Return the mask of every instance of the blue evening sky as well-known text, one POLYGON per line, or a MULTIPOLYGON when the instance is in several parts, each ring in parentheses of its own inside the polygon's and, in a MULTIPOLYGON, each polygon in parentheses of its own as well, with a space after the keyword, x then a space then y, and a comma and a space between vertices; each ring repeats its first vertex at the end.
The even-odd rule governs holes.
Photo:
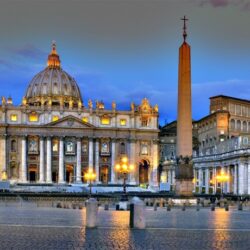
POLYGON ((0 96, 12 96, 15 104, 19 105, 29 82, 35 74, 44 69, 52 40, 57 40, 57 50, 61 58, 63 69, 75 78, 79 85, 85 106, 88 100, 103 100, 109 109, 112 101, 117 101, 117 109, 129 109, 131 100, 139 104, 143 97, 147 97, 153 105, 158 104, 160 113, 160 123, 169 122, 176 119, 177 102, 178 64, 178 49, 182 42, 182 23, 180 19, 185 14, 188 18, 188 41, 192 49, 192 81, 193 103, 193 118, 198 119, 208 114, 210 96, 222 94, 246 99, 250 99, 250 1, 246 0, 149 0, 57 0, 1 0, 0 17, 0 96))

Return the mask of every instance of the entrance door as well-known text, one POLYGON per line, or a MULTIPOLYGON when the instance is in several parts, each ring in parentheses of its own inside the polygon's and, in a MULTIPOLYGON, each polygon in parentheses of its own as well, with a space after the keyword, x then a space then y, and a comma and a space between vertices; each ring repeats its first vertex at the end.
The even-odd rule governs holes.
POLYGON ((69 183, 74 182, 74 165, 66 165, 66 182, 69 183))
POLYGON ((139 184, 148 184, 148 179, 149 163, 147 161, 143 160, 141 160, 143 161, 139 163, 139 184))
POLYGON ((36 182, 37 178, 37 166, 35 165, 30 165, 29 168, 29 181, 32 182, 36 182))
POLYGON ((100 181, 104 184, 108 184, 108 178, 109 180, 108 175, 109 173, 108 168, 109 170, 108 166, 104 165, 105 166, 101 166, 100 171, 100 181))

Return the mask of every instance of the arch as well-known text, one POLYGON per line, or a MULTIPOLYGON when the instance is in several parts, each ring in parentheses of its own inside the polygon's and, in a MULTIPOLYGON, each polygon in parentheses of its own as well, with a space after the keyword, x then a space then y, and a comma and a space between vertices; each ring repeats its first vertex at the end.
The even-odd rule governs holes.
POLYGON ((235 130, 235 121, 236 120, 232 119, 231 118, 230 123, 231 130, 235 130))
POLYGON ((245 121, 243 121, 243 132, 247 132, 247 122, 245 121))
POLYGON ((239 120, 237 120, 237 130, 241 130, 241 121, 239 120))
POLYGON ((150 164, 148 160, 147 160, 144 159, 139 162, 139 184, 148 184, 149 182, 149 170, 150 164))

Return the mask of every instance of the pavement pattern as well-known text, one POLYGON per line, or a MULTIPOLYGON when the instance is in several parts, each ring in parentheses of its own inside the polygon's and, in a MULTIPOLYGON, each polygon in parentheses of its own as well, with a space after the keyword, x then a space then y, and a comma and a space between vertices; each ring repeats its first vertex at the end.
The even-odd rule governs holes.
POLYGON ((198 211, 194 208, 183 211, 179 208, 174 208, 170 212, 163 208, 158 208, 156 212, 151 208, 146 208, 146 220, 147 228, 144 230, 129 229, 129 211, 116 211, 112 210, 104 211, 103 208, 99 208, 98 217, 98 227, 95 229, 85 229, 85 209, 79 210, 74 209, 50 208, 31 206, 0 206, 0 249, 112 249, 127 249, 131 250, 136 249, 183 249, 187 250, 200 249, 250 249, 250 210, 246 209, 242 211, 238 211, 234 208, 227 212, 223 208, 218 208, 213 212, 208 208, 204 208, 198 211))

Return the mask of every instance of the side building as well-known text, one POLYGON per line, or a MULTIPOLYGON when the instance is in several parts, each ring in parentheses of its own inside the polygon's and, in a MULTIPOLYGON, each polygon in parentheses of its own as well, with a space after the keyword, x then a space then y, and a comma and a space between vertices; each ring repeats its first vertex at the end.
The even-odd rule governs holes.
POLYGON ((79 87, 73 77, 62 69, 60 59, 57 53, 55 44, 53 44, 51 53, 49 54, 46 68, 33 77, 28 86, 20 106, 14 106, 11 98, 2 97, 2 102, 0 106, 0 168, 1 174, 0 179, 7 179, 14 183, 57 183, 61 184, 75 182, 80 183, 85 181, 84 176, 88 168, 96 172, 96 182, 105 184, 114 183, 122 183, 122 178, 115 171, 115 166, 124 155, 128 156, 129 164, 134 165, 134 171, 128 175, 128 182, 132 184, 145 184, 153 186, 158 186, 157 175, 159 162, 158 149, 158 105, 151 106, 148 99, 144 98, 139 106, 131 102, 130 110, 124 111, 118 110, 114 101, 108 111, 102 101, 96 101, 95 106, 90 99, 85 107, 79 87))
POLYGON ((250 194, 250 101, 242 99, 227 96, 219 95, 210 98, 210 114, 197 122, 198 130, 198 139, 200 143, 199 150, 194 156, 193 160, 194 164, 194 172, 195 193, 201 193, 213 194, 222 192, 225 193, 239 195, 250 194), (222 175, 227 176, 227 180, 222 181, 217 177, 222 175))

